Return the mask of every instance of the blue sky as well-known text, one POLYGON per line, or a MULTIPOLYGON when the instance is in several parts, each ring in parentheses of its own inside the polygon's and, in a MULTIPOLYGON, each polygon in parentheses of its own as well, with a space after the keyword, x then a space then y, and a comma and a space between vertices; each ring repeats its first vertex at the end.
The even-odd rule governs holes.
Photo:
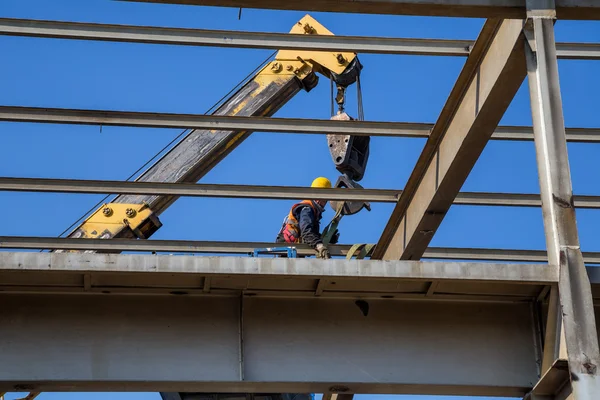
MULTIPOLYGON (((270 54, 271 50, 229 49, 0 37, 0 104, 5 105, 191 113, 203 113, 270 54)), ((123 180, 179 133, 175 130, 82 126, 1 123, 0 176, 123 180)), ((0 17, 6 17, 216 29, 285 32, 306 13, 245 9, 239 21, 237 9, 113 2, 106 0, 1 0, 0 17)), ((362 81, 366 120, 382 121, 435 122, 465 58, 397 56, 364 54, 359 56, 364 66, 362 81)), ((203 179, 202 183, 222 183, 308 186, 315 176, 325 175, 334 181, 337 176, 323 136, 255 133, 203 179), (313 156, 312 163, 299 162, 296 170, 282 167, 279 160, 292 149, 313 156)), ((234 241, 272 241, 292 201, 181 198, 161 218, 164 225, 153 237, 157 239, 221 240, 234 241)), ((433 246, 545 249, 540 209, 469 207, 453 207, 432 242, 433 246)), ((8 210, 0 227, 0 235, 57 236, 102 197, 96 195, 1 193, 0 209, 8 210)), ((335 34, 466 39, 475 39, 484 21, 480 19, 462 19, 310 13, 335 34)), ((533 142, 490 142, 464 186, 463 191, 539 192, 533 142)), ((566 126, 572 127, 600 127, 600 117, 596 109, 600 99, 599 61, 559 61, 566 126)), ((371 142, 371 159, 362 185, 369 188, 403 188, 424 143, 423 139, 374 138, 371 142)), ((597 159, 598 145, 569 144, 574 190, 575 194, 600 195, 597 159)), ((392 209, 392 205, 373 204, 373 210, 342 220, 341 243, 376 242, 392 209)), ((277 117, 329 118, 329 84, 324 80, 310 93, 301 92, 277 113, 277 117)), ((556 26, 557 41, 600 42, 600 23, 595 21, 559 21, 556 26)), ((596 229, 600 222, 600 212, 580 209, 577 213, 583 251, 599 251, 596 229)), ((531 119, 526 81, 503 118, 504 125, 531 125, 531 119)), ((43 394, 40 399, 100 399, 102 394, 43 394)), ((158 399, 158 394, 110 395, 115 399, 158 399)), ((348 112, 356 116, 355 91, 351 88, 348 112)), ((366 400, 377 396, 359 396, 366 400)))

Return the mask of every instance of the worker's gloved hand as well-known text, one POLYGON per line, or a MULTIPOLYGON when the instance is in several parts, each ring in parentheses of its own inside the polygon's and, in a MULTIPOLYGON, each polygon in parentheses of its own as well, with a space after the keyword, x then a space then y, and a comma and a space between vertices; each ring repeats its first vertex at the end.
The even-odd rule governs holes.
POLYGON ((331 244, 337 244, 339 240, 340 233, 339 230, 336 229, 334 233, 333 233, 329 242, 331 244))
POLYGON ((329 251, 326 246, 322 243, 318 243, 315 249, 316 253, 316 257, 319 258, 326 259, 330 259, 331 257, 329 251))

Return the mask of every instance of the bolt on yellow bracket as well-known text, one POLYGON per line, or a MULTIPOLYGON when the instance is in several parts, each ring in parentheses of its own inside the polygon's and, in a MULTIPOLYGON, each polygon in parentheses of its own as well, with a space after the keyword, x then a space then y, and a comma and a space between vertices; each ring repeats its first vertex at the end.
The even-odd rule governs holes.
MULTIPOLYGON (((357 57, 356 53, 348 52, 337 52, 302 50, 280 50, 277 54, 274 61, 270 62, 260 73, 259 76, 286 75, 294 75, 302 80, 312 73, 317 72, 331 79, 333 74, 341 75, 357 57)), ((308 14, 296 23, 289 33, 303 35, 322 35, 333 36, 334 34, 308 14)))
POLYGON ((89 217, 84 222, 79 228, 71 237, 80 238, 111 239, 118 235, 121 237, 135 237, 141 239, 146 239, 159 228, 162 224, 150 208, 145 204, 132 204, 111 203, 104 204, 89 217), (127 234, 123 234, 124 229, 130 232, 127 234))

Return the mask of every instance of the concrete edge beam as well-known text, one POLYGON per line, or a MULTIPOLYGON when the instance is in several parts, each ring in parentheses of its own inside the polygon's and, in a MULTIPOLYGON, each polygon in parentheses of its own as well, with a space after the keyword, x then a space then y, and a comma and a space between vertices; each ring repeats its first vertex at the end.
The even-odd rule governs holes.
POLYGON ((216 275, 237 275, 283 277, 323 277, 374 279, 447 280, 510 282, 529 284, 553 284, 558 282, 558 272, 556 268, 543 264, 505 264, 462 262, 379 261, 332 259, 327 261, 315 259, 305 259, 230 257, 169 256, 149 255, 66 253, 0 252, 0 270, 29 271, 93 272, 154 273, 216 275))

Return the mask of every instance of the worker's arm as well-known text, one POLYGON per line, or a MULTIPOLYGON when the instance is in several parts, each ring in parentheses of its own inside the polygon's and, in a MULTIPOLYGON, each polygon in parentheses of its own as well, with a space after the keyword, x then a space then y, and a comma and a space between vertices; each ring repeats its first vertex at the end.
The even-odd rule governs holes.
POLYGON ((301 233, 302 242, 314 248, 322 242, 321 236, 319 230, 319 224, 315 217, 314 213, 311 207, 306 206, 301 208, 299 218, 299 225, 301 233))

